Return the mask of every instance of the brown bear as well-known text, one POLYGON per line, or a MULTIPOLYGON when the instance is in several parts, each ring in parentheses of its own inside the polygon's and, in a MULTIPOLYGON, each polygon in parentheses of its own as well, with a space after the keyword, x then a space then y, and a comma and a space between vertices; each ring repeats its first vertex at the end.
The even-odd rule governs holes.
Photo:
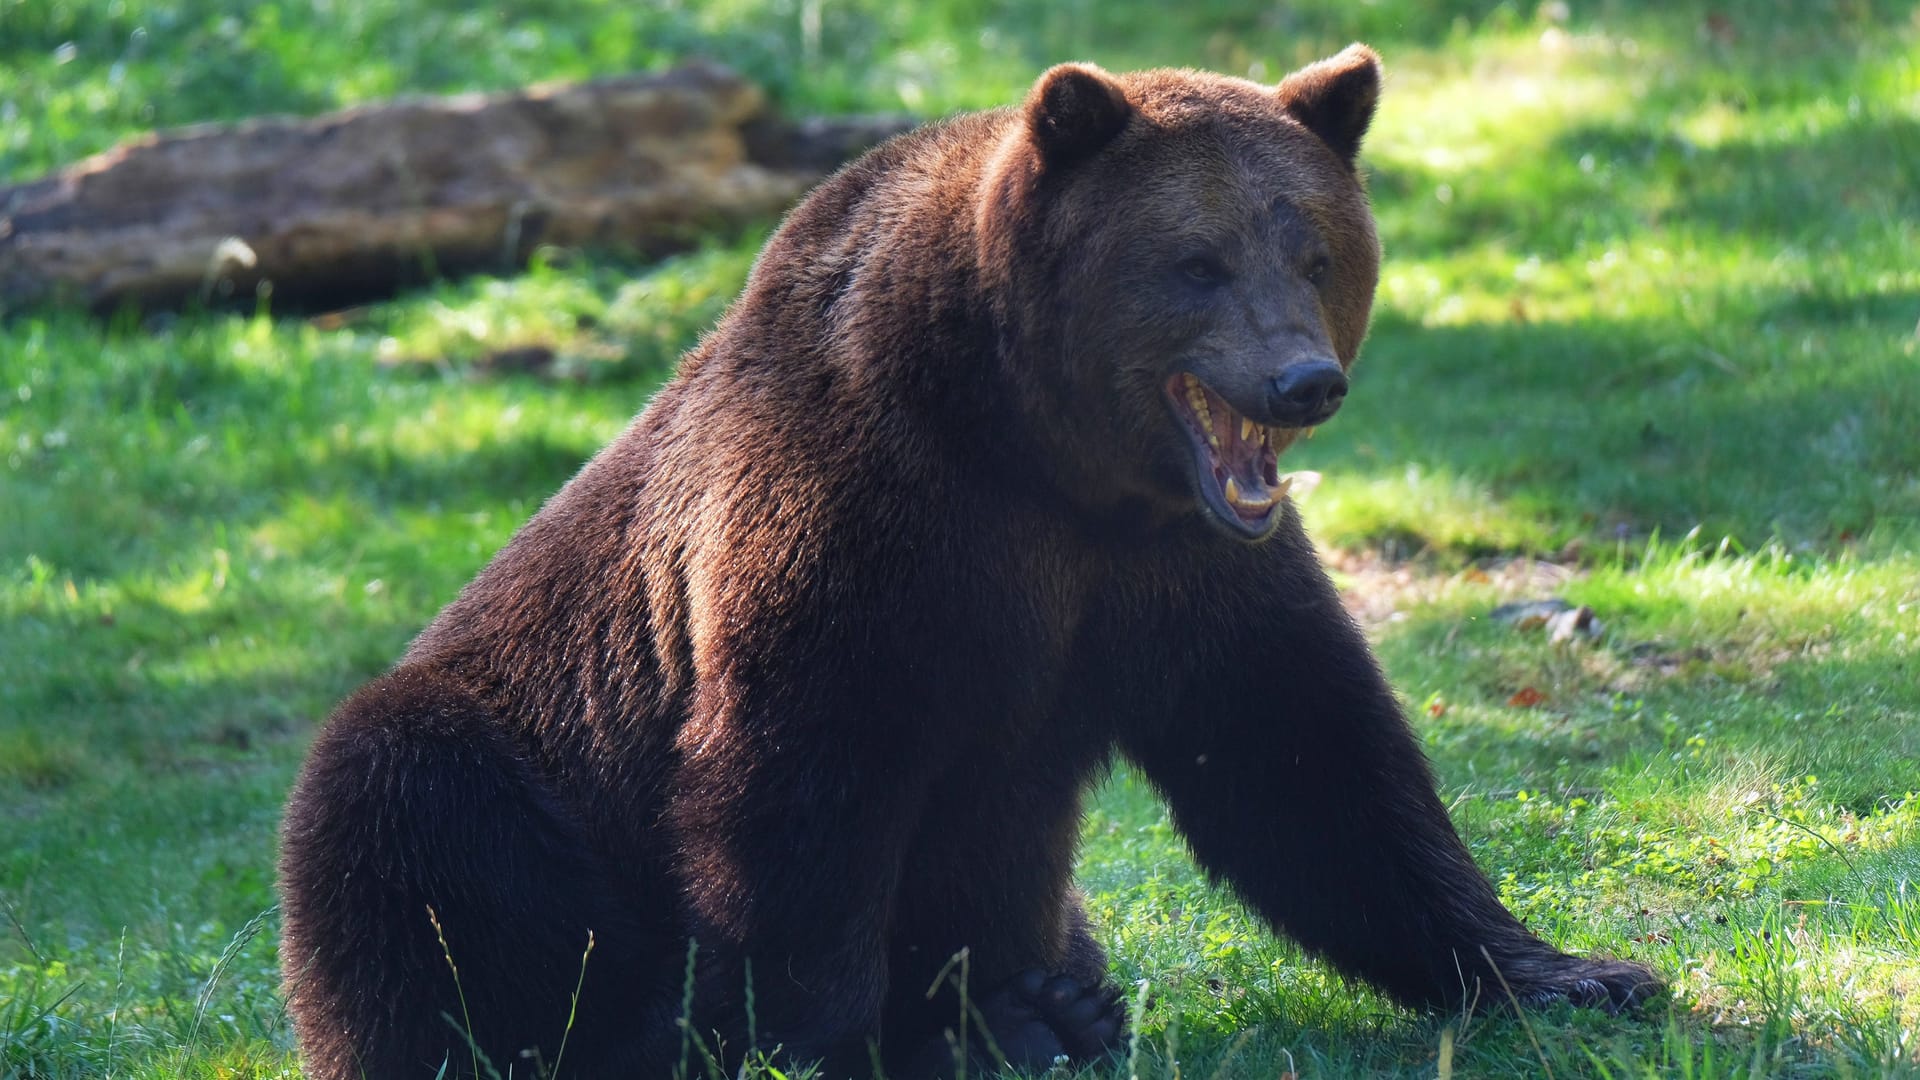
POLYGON ((940 122, 881 146, 819 187, 769 240, 738 303, 624 434, 563 487, 414 643, 397 667, 344 702, 317 738, 284 820, 282 968, 309 1075, 322 1080, 561 1070, 577 1076, 666 1076, 696 1038, 728 1068, 755 1051, 843 1076, 941 1071, 958 1006, 927 991, 961 949, 986 1027, 973 1051, 1029 1066, 1102 1054, 1123 1025, 1071 878, 1084 792, 1120 756, 1162 792, 1197 861, 1281 932, 1405 1004, 1439 1007, 1492 999, 1627 1007, 1660 988, 1643 966, 1566 956, 1527 932, 1503 907, 1452 828, 1417 740, 1304 535, 1275 458, 1338 408, 1368 322, 1380 251, 1355 159, 1380 89, 1378 57, 1359 45, 1270 86, 1183 70, 1114 75, 1080 64, 1046 71, 1022 106, 940 122))

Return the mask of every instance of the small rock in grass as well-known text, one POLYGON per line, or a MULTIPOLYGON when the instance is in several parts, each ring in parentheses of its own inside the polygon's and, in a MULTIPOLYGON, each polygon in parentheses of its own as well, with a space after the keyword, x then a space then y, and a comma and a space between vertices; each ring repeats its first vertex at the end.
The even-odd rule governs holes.
POLYGON ((1558 597, 1538 600, 1512 602, 1496 607, 1490 615, 1494 620, 1507 623, 1520 630, 1527 631, 1545 628, 1553 644, 1560 644, 1579 639, 1596 639, 1603 633, 1603 625, 1590 607, 1573 605, 1558 597))
POLYGON ((1500 605, 1492 611, 1491 616, 1495 621, 1508 623, 1521 630, 1534 630, 1546 625, 1550 619, 1573 609, 1573 605, 1560 598, 1550 598, 1542 600, 1518 601, 1500 605))
POLYGON ((1562 611, 1549 618, 1546 623, 1551 643, 1558 645, 1580 639, 1597 639, 1603 633, 1603 625, 1591 608, 1584 606, 1562 611))

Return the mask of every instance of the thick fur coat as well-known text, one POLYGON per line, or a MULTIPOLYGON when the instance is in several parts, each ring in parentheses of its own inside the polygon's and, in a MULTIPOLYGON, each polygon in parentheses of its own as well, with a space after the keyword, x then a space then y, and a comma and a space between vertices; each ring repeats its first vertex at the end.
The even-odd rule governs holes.
POLYGON ((1379 91, 1378 60, 1358 46, 1271 86, 1178 70, 1118 76, 1075 64, 1048 71, 1021 107, 956 118, 887 143, 823 184, 771 238, 737 304, 625 433, 551 500, 387 673, 345 702, 322 730, 291 800, 284 829, 285 978, 310 1077, 465 1075, 482 1053, 502 1072, 554 1065, 575 1076, 664 1075, 678 1059, 688 940, 695 940, 692 1028, 732 1061, 749 1047, 745 997, 751 972, 758 1048, 842 1074, 938 1072, 955 1003, 924 992, 961 948, 1001 1052, 1020 1064, 1097 1055, 1120 1036, 1120 1017, 1071 881, 1083 792, 1121 755, 1162 791, 1196 858, 1282 933, 1405 1003, 1441 1005, 1498 994, 1495 967, 1519 996, 1622 1007, 1658 987, 1643 967, 1564 956, 1516 923, 1454 834, 1415 736, 1304 536, 1273 459, 1337 407, 1366 329, 1380 254, 1354 159, 1379 91), (595 947, 568 1027, 589 931, 595 947))

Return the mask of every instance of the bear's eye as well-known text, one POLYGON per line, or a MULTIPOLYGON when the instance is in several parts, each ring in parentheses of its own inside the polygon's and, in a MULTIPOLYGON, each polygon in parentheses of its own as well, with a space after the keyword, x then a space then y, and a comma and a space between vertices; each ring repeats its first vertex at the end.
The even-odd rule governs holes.
POLYGON ((1225 283, 1229 277, 1229 273, 1219 261, 1209 256, 1192 256, 1179 263, 1179 272, 1189 280, 1197 284, 1212 286, 1225 283))
POLYGON ((1314 256, 1307 267, 1305 275, 1310 283, 1317 287, 1324 286, 1330 273, 1331 267, 1331 261, 1329 257, 1323 254, 1314 256))

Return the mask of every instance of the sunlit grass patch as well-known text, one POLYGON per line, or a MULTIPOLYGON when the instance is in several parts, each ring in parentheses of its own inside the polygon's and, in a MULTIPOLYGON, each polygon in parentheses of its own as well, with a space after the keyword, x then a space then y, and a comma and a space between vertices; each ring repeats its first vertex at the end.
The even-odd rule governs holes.
POLYGON ((1498 497, 1483 483, 1449 470, 1425 468, 1411 461, 1395 472, 1380 452, 1362 442, 1355 453, 1360 460, 1378 462, 1377 468, 1358 475, 1337 476, 1325 482, 1308 497, 1308 516, 1316 525, 1315 534, 1322 542, 1337 546, 1380 549, 1393 559, 1422 555, 1443 561, 1523 551, 1555 551, 1578 534, 1546 513, 1528 513, 1524 507, 1498 497))
POLYGON ((730 244, 722 242, 648 266, 586 264, 571 268, 538 261, 528 273, 514 278, 483 278, 439 286, 414 301, 327 318, 379 335, 375 353, 383 363, 434 368, 448 374, 489 375, 525 373, 576 381, 663 377, 690 341, 712 326, 738 291, 768 229, 754 227, 730 244), (517 372, 511 354, 523 353, 517 372))

